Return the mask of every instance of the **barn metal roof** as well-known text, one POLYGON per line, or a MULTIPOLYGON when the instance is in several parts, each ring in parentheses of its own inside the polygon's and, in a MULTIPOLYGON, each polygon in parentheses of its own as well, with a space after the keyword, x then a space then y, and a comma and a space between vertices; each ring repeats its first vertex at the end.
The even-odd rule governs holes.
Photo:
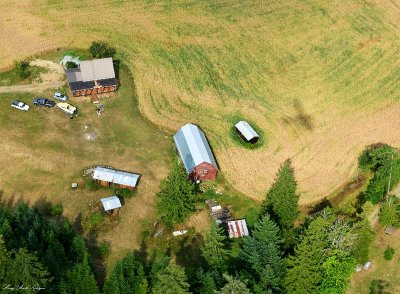
POLYGON ((204 162, 209 163, 218 168, 215 160, 207 140, 205 137, 204 132, 199 129, 196 125, 191 124, 187 124, 180 129, 174 136, 174 141, 184 165, 187 172, 191 173, 196 166, 204 162))
POLYGON ((107 198, 102 198, 101 201, 105 210, 106 211, 122 207, 121 203, 118 197, 116 196, 112 196, 107 198))
POLYGON ((246 236, 250 235, 249 234, 247 226, 245 219, 241 219, 243 220, 229 221, 227 222, 229 235, 230 238, 236 238, 246 236))
POLYGON ((239 121, 235 126, 241 133, 244 136, 247 141, 249 141, 254 138, 259 136, 251 126, 245 121, 239 121))
POLYGON ((115 74, 113 65, 112 58, 104 58, 102 59, 97 59, 86 61, 81 61, 80 65, 80 69, 82 81, 89 81, 105 79, 115 78, 115 74))
POLYGON ((116 184, 123 185, 131 187, 136 187, 136 185, 139 179, 140 175, 112 169, 108 168, 100 167, 95 167, 93 175, 93 179, 103 181, 114 183, 116 184))

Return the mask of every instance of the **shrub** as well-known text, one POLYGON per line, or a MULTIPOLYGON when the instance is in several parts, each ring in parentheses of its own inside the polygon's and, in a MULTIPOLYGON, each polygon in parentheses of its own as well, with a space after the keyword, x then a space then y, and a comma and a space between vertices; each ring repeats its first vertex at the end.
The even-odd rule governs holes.
POLYGON ((114 193, 118 196, 125 198, 131 198, 133 195, 133 191, 130 190, 126 188, 116 188, 114 191, 114 193))
POLYGON ((115 48, 109 46, 107 43, 103 42, 92 42, 91 46, 89 47, 89 51, 95 59, 96 58, 100 58, 113 57, 116 51, 115 48))
POLYGON ((28 71, 29 65, 29 63, 24 61, 20 62, 16 62, 15 64, 15 68, 16 72, 20 78, 25 79, 29 77, 30 73, 29 69, 28 71))
POLYGON ((69 61, 67 61, 65 65, 67 69, 73 69, 78 67, 78 66, 75 62, 69 61))
POLYGON ((86 223, 86 229, 95 231, 100 230, 103 226, 105 221, 105 217, 104 216, 101 212, 97 211, 96 211, 89 216, 86 223))
POLYGON ((391 260, 393 258, 394 252, 394 248, 393 248, 389 246, 388 246, 384 252, 384 258, 387 260, 391 260))
POLYGON ((87 178, 85 182, 85 188, 86 186, 89 191, 95 191, 99 190, 101 186, 98 182, 93 180, 94 179, 88 178, 87 178))
POLYGON ((110 250, 110 246, 108 242, 106 241, 104 241, 99 244, 99 251, 102 257, 106 257, 109 254, 110 250))
POLYGON ((51 210, 51 214, 54 216, 61 215, 63 212, 63 208, 62 204, 56 204, 52 206, 51 210))

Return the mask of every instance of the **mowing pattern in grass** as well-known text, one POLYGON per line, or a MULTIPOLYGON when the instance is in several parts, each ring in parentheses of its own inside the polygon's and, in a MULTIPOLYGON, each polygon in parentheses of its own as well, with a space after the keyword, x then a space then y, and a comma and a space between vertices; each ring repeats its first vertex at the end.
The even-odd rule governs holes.
POLYGON ((272 183, 274 175, 283 161, 291 157, 296 170, 302 171, 297 177, 302 194, 299 203, 313 202, 341 185, 355 170, 357 156, 364 146, 380 140, 395 146, 399 144, 400 130, 394 123, 386 122, 390 106, 398 106, 400 95, 398 46, 399 8, 389 0, 378 0, 373 3, 362 1, 293 0, 273 1, 183 1, 179 0, 159 1, 52 1, 42 0, 19 7, 6 4, 0 17, 5 29, 0 40, 5 48, 0 55, 0 68, 15 59, 43 49, 70 45, 86 47, 94 40, 107 40, 119 53, 118 57, 127 62, 134 73, 139 99, 140 110, 154 123, 173 132, 189 121, 199 124, 206 132, 214 148, 222 170, 238 190, 258 199, 272 183), (230 118, 238 111, 268 133, 268 146, 252 152, 252 162, 248 161, 248 151, 236 145, 230 138, 230 118), (383 132, 375 126, 380 124, 390 132, 383 132), (11 45, 7 40, 12 33, 15 40, 11 45), (108 15, 104 19, 97 15, 108 15))

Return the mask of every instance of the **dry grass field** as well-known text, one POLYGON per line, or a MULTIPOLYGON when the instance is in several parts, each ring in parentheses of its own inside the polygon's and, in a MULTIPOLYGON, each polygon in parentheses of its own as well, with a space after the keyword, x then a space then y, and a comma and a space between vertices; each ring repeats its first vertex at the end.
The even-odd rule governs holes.
POLYGON ((139 100, 139 111, 162 129, 173 131, 189 121, 199 124, 207 133, 222 171, 230 183, 241 192, 255 199, 261 199, 272 182, 279 167, 285 159, 292 158, 301 195, 300 203, 306 205, 328 195, 356 173, 357 156, 366 145, 380 141, 400 147, 400 82, 400 59, 398 54, 400 29, 400 3, 394 0, 344 1, 319 0, 307 1, 294 0, 270 1, 195 1, 173 0, 166 1, 84 0, 40 0, 34 1, 0 0, 0 69, 9 66, 14 60, 59 47, 86 47, 94 40, 105 40, 117 48, 120 58, 126 62, 134 74, 139 100), (266 135, 264 146, 256 150, 250 150, 237 146, 229 136, 233 116, 240 116, 256 122, 266 135))

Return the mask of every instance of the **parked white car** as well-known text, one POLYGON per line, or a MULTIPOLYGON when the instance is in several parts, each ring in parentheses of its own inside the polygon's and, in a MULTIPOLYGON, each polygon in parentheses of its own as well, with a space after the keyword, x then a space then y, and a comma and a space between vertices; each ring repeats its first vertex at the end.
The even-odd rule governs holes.
POLYGON ((67 100, 67 96, 61 93, 57 92, 56 92, 53 97, 54 98, 61 101, 65 102, 67 100))
POLYGON ((77 108, 73 106, 72 105, 67 103, 63 103, 61 102, 56 104, 58 108, 60 108, 62 111, 71 116, 71 119, 77 112, 77 108))
POLYGON ((21 110, 26 111, 30 110, 29 109, 29 105, 26 104, 18 100, 13 100, 11 104, 11 107, 21 110))

